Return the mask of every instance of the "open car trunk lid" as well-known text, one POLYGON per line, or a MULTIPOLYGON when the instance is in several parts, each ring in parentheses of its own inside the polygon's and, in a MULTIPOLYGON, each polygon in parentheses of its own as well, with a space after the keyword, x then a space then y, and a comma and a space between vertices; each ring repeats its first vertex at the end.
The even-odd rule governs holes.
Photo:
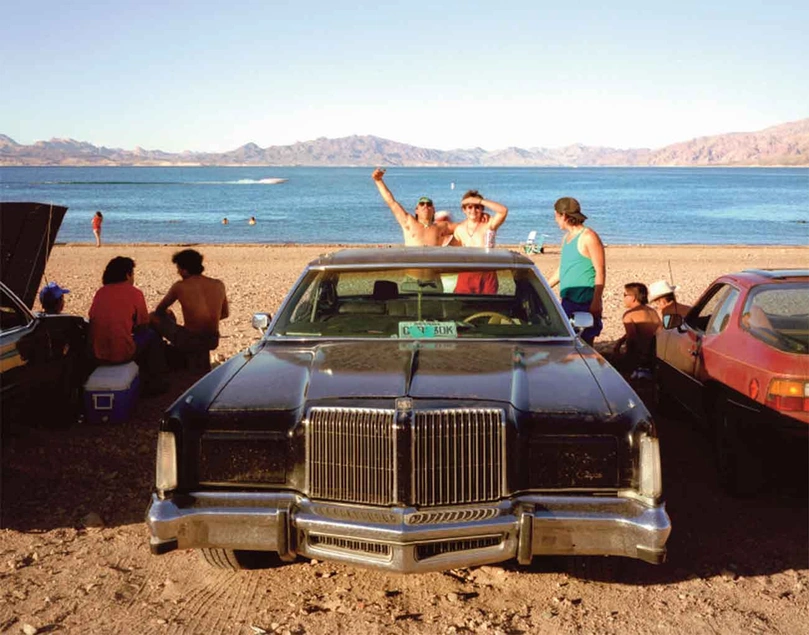
POLYGON ((0 207, 0 280, 32 310, 47 262, 57 234, 67 209, 66 207, 32 202, 1 202, 0 207))

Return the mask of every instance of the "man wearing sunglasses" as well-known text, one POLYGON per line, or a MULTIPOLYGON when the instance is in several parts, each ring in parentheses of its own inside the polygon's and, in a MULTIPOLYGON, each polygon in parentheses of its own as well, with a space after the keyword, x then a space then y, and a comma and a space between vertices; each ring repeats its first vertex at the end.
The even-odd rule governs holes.
POLYGON ((409 214, 395 198, 383 180, 385 170, 377 168, 372 175, 382 198, 386 202, 403 231, 404 242, 406 246, 440 246, 444 244, 447 236, 451 236, 456 224, 445 222, 436 222, 433 201, 428 197, 422 197, 418 200, 414 215, 409 214))
MULTIPOLYGON (((457 225, 454 231, 454 237, 462 246, 475 247, 493 247, 495 232, 504 222, 508 213, 508 208, 498 202, 487 200, 476 190, 469 190, 464 195, 461 202, 461 207, 466 219, 457 225), (489 209, 492 213, 483 210, 489 209)), ((487 294, 496 294, 498 289, 498 281, 496 271, 487 272, 463 272, 459 274, 454 293, 487 294)))

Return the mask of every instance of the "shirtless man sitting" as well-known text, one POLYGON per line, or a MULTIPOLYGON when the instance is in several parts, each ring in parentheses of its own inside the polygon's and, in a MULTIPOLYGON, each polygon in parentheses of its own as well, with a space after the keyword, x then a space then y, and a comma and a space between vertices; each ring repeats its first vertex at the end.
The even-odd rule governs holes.
POLYGON ((204 268, 202 264, 203 256, 193 249, 187 249, 173 254, 172 261, 176 266, 181 280, 173 284, 166 295, 160 302, 151 316, 151 322, 155 329, 191 361, 199 360, 203 370, 210 367, 208 352, 217 348, 219 341, 219 321, 230 316, 224 282, 202 275, 204 268), (182 311, 184 324, 180 327, 169 307, 178 300, 182 311))
MULTIPOLYGON (((473 247, 487 247, 487 233, 496 231, 504 222, 508 213, 508 208, 499 203, 485 199, 477 190, 469 190, 464 195, 461 202, 462 211, 466 215, 466 219, 458 224, 454 230, 454 237, 462 246, 473 247), (489 208, 494 215, 484 211, 489 208)), ((458 277, 458 281, 455 287, 455 293, 486 294, 495 294, 498 289, 498 283, 496 271, 486 272, 461 272, 458 277)))
POLYGON ((631 379, 653 379, 652 371, 655 361, 655 336, 662 326, 658 313, 648 305, 648 290, 645 284, 635 282, 624 285, 623 303, 627 309, 623 316, 623 322, 626 333, 616 343, 613 353, 616 367, 625 372, 631 372, 631 379), (624 354, 620 351, 623 345, 627 348, 624 354))
POLYGON ((451 236, 456 224, 448 222, 435 222, 435 210, 432 199, 425 196, 419 199, 413 215, 409 214, 395 198, 383 180, 385 170, 377 168, 372 175, 380 194, 390 209, 403 231, 404 242, 406 246, 443 246, 447 236, 451 236))

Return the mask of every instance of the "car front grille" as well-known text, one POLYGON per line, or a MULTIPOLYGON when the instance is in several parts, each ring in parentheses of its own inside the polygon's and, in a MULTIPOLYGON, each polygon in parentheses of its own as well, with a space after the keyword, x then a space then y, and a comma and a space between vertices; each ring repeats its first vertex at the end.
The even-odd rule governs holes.
POLYGON ((375 505, 391 505, 397 502, 426 507, 495 501, 502 496, 505 466, 505 432, 503 411, 496 409, 471 409, 414 411, 408 435, 403 435, 406 445, 397 453, 396 411, 353 408, 312 408, 307 423, 307 471, 309 496, 317 499, 375 505), (408 494, 398 494, 399 481, 409 483, 408 494), (409 457, 410 465, 399 464, 409 457))
POLYGON ((319 499, 376 505, 389 505, 394 502, 396 489, 396 441, 393 425, 396 411, 353 408, 314 408, 310 410, 307 430, 307 466, 310 497, 319 499))

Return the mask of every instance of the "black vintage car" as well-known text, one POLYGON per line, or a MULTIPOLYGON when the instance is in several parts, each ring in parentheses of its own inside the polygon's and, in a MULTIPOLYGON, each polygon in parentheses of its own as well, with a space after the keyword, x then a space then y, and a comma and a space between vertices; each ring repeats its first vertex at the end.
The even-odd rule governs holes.
POLYGON ((537 555, 620 556, 662 563, 671 526, 663 502, 658 440, 650 413, 622 377, 573 331, 592 323, 590 314, 577 314, 571 324, 536 267, 524 256, 509 251, 462 248, 346 249, 311 262, 271 320, 267 314, 254 315, 254 324, 266 332, 257 343, 208 374, 173 404, 160 423, 155 490, 147 514, 153 554, 196 547, 211 565, 229 568, 251 567, 266 561, 267 554, 335 560, 402 572, 422 572, 516 559, 525 564, 537 555))
POLYGON ((19 422, 29 423, 44 418, 43 423, 70 423, 78 414, 86 336, 86 322, 82 317, 67 315, 44 315, 32 311, 42 276, 57 233, 67 208, 37 203, 2 202, 0 208, 0 401, 4 425, 19 422))

